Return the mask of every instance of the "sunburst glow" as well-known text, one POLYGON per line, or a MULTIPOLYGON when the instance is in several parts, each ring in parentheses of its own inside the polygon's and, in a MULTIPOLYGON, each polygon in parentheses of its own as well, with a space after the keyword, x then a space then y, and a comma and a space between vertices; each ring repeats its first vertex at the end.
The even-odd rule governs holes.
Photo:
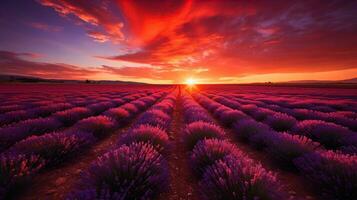
POLYGON ((196 80, 192 78, 187 78, 189 79, 186 79, 185 83, 189 86, 193 86, 198 82, 196 80))

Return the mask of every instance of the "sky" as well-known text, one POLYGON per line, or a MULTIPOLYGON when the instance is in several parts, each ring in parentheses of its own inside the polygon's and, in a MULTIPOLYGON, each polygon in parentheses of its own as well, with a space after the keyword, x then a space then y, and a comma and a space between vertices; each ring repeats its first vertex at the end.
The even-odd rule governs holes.
POLYGON ((284 0, 265 1, 213 0, 112 0, 2 0, 0 4, 0 73, 34 76, 45 78, 65 79, 122 80, 155 83, 182 83, 189 78, 199 83, 229 83, 274 82, 297 80, 337 80, 357 77, 357 1, 327 0, 288 1, 284 0))

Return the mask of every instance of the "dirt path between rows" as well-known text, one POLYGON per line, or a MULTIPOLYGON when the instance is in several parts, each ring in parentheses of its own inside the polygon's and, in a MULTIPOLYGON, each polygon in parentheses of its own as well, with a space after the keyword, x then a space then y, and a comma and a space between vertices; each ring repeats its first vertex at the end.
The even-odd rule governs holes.
POLYGON ((169 134, 172 144, 172 150, 167 158, 169 166, 170 174, 170 186, 169 191, 160 195, 159 200, 200 200, 198 193, 196 180, 193 177, 190 170, 188 162, 188 156, 187 152, 182 143, 180 135, 182 128, 184 128, 182 105, 182 99, 180 94, 177 100, 173 115, 173 120, 168 134, 169 134))

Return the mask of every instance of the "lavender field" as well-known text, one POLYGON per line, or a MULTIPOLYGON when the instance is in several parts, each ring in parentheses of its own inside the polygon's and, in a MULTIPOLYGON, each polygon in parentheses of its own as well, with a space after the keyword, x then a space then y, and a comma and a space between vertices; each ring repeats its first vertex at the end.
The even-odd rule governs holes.
POLYGON ((0 199, 68 199, 72 200, 111 199, 129 200, 144 199, 174 200, 178 199, 231 200, 327 199, 350 200, 357 199, 357 89, 338 87, 313 87, 293 86, 285 87, 229 85, 199 85, 195 86, 173 85, 139 85, 31 84, 0 85, 0 199))

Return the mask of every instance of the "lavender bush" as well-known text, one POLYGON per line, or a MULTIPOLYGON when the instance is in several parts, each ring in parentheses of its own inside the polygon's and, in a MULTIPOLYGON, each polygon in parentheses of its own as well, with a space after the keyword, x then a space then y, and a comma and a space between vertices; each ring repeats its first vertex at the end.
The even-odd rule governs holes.
POLYGON ((239 153, 237 149, 232 144, 228 142, 223 140, 213 139, 206 139, 199 141, 195 146, 191 153, 190 158, 190 165, 192 169, 198 177, 201 177, 205 171, 207 167, 212 165, 218 160, 222 159, 226 156, 230 154, 236 153, 237 154, 239 153))
POLYGON ((263 130, 255 134, 248 139, 250 145, 257 150, 261 151, 267 148, 270 143, 271 145, 271 140, 274 140, 276 134, 278 134, 277 132, 267 129, 269 130, 263 130))
POLYGON ((224 134, 225 134, 224 131, 217 126, 213 124, 200 121, 196 122, 194 122, 186 126, 183 136, 183 140, 186 145, 187 149, 192 150, 194 147, 200 140, 214 138, 220 139, 223 138, 224 134))
POLYGON ((233 123, 239 120, 245 119, 249 117, 242 112, 237 110, 230 109, 232 110, 227 110, 220 113, 218 117, 220 121, 221 122, 226 126, 232 126, 233 123))
POLYGON ((100 138, 102 138, 109 134, 113 131, 115 127, 115 123, 109 118, 105 116, 94 116, 82 120, 77 123, 76 123, 74 127, 84 132, 92 133, 95 137, 100 138))
POLYGON ((115 106, 115 104, 111 102, 100 102, 102 103, 98 103, 92 104, 86 107, 93 113, 96 114, 96 115, 101 113, 110 108, 115 106))
POLYGON ((309 154, 297 159, 295 162, 296 165, 303 175, 308 179, 324 194, 326 198, 333 199, 345 200, 350 199, 357 199, 357 156, 346 155, 338 153, 331 151, 325 152, 317 152, 309 154))
POLYGON ((143 114, 138 121, 137 124, 147 124, 160 127, 164 129, 168 128, 171 118, 167 114, 160 110, 156 110, 152 109, 143 114))
POLYGON ((146 103, 144 101, 138 100, 134 100, 136 101, 132 101, 131 104, 136 105, 134 106, 138 108, 138 110, 142 110, 141 111, 145 108, 146 108, 146 103))
POLYGON ((14 193, 34 175, 39 170, 43 167, 44 163, 42 159, 38 156, 33 155, 29 156, 13 154, 2 154, 0 157, 0 199, 7 199, 14 193))
POLYGON ((15 110, 17 111, 13 111, 5 113, 0 115, 0 127, 4 125, 20 121, 26 119, 32 118, 35 117, 34 113, 30 112, 26 110, 15 110))
POLYGON ((28 138, 17 143, 8 150, 13 154, 24 155, 33 155, 38 156, 45 161, 46 166, 52 166, 62 162, 64 160, 70 155, 92 144, 95 140, 91 134, 73 130, 70 132, 65 132, 53 133, 40 136, 32 136, 28 138))
POLYGON ((53 118, 39 118, 37 119, 31 119, 23 121, 22 121, 11 126, 0 128, 0 151, 2 151, 14 144, 16 142, 26 138, 32 135, 41 135, 41 134, 55 130, 63 126, 63 124, 57 120, 53 118))
POLYGON ((54 113, 52 116, 53 117, 58 120, 62 122, 65 126, 69 126, 82 119, 90 116, 93 114, 88 108, 80 107, 77 107, 67 110, 54 113))
POLYGON ((277 113, 273 111, 265 108, 258 108, 250 114, 254 119, 258 121, 262 121, 266 120, 268 116, 271 116, 276 114, 277 113))
POLYGON ((261 165, 254 164, 251 160, 245 157, 239 157, 228 155, 223 159, 218 161, 213 165, 208 167, 200 184, 201 191, 204 199, 211 200, 223 199, 228 200, 245 199, 249 200, 262 199, 270 200, 287 199, 283 192, 281 192, 281 187, 275 175, 261 167, 261 165))
POLYGON ((335 149, 339 147, 344 145, 342 141, 346 137, 347 137, 352 134, 351 131, 346 128, 332 123, 316 120, 306 120, 298 123, 296 125, 293 129, 293 132, 296 134, 303 135, 312 139, 313 140, 318 142, 325 146, 326 148, 331 149, 335 149))
POLYGON ((160 128, 159 127, 155 127, 148 125, 141 125, 133 129, 119 139, 119 144, 122 145, 124 144, 129 145, 132 143, 140 143, 138 142, 150 143, 158 152, 162 153, 166 152, 169 148, 169 138, 166 132, 160 128))
POLYGON ((272 115, 270 115, 266 117, 265 122, 266 123, 275 130, 278 131, 287 131, 291 129, 297 122, 297 121, 295 118, 283 113, 276 112, 272 115))
POLYGON ((130 117, 130 115, 128 111, 124 109, 119 107, 120 108, 114 108, 110 109, 104 113, 104 115, 109 117, 113 119, 118 125, 118 126, 122 125, 126 125, 129 121, 130 117))
POLYGON ((123 105, 120 107, 126 110, 132 115, 136 114, 139 110, 138 109, 135 105, 130 103, 127 103, 123 105))
POLYGON ((239 120, 233 124, 233 130, 236 136, 240 139, 244 141, 247 141, 256 134, 263 132, 267 130, 270 130, 270 127, 260 122, 250 119, 241 119, 243 120, 239 120))
POLYGON ((293 135, 286 133, 277 133, 270 135, 271 139, 269 139, 269 143, 267 146, 266 150, 271 157, 282 167, 288 169, 294 169, 294 165, 293 160, 307 153, 311 153, 318 148, 318 144, 315 143, 309 139, 303 136, 293 135))
POLYGON ((87 189, 74 192, 70 197, 70 199, 79 199, 83 197, 90 199, 98 199, 99 197, 103 199, 121 199, 125 200, 136 199, 153 199, 160 193, 166 190, 168 185, 168 166, 164 159, 150 144, 142 143, 135 143, 129 146, 125 145, 115 150, 108 152, 97 160, 83 176, 81 182, 87 189))

